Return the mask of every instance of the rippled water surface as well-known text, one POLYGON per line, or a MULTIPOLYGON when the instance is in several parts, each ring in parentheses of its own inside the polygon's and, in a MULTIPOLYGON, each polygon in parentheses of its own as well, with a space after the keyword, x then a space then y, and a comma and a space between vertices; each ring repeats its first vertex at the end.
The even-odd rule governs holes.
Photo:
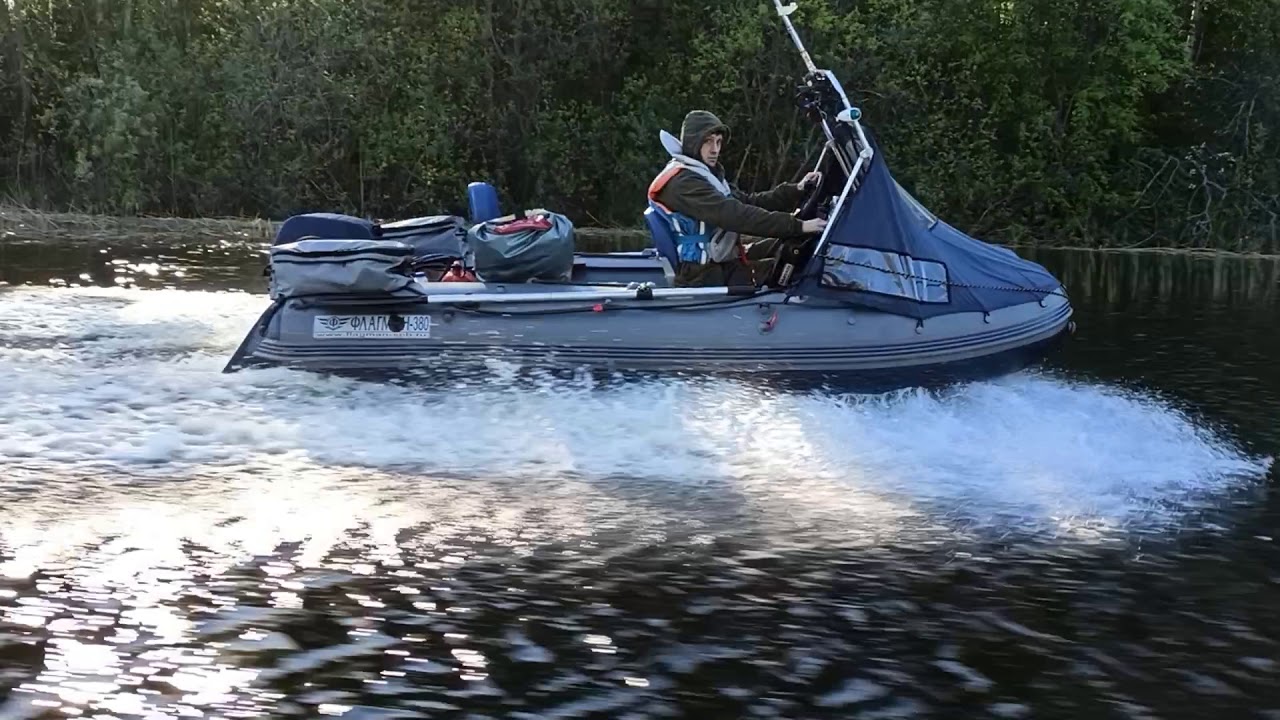
POLYGON ((935 391, 865 396, 708 379, 614 381, 528 377, 505 366, 448 386, 375 384, 280 370, 218 372, 264 305, 259 248, 238 243, 176 247, 8 243, 0 252, 0 438, 0 718, 302 717, 387 718, 1182 718, 1280 718, 1280 509, 1273 457, 1280 452, 1280 275, 1274 261, 1050 252, 1037 258, 1063 277, 1078 306, 1078 336, 1043 366, 1009 378, 935 391))

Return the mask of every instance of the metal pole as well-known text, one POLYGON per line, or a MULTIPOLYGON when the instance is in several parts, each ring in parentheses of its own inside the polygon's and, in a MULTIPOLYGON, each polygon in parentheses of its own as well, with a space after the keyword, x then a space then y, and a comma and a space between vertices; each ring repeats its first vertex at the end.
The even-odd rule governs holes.
POLYGON ((781 17, 794 43, 801 54, 807 69, 811 73, 817 72, 817 68, 804 46, 788 16, 795 10, 797 6, 794 2, 784 6, 780 0, 773 0, 777 14, 781 17))
MULTIPOLYGON (((432 305, 445 305, 475 303, 486 303, 499 304, 575 302, 609 300, 662 300, 703 297, 748 296, 756 293, 756 289, 752 287, 735 288, 720 286, 716 287, 630 289, 623 288, 591 291, 575 291, 506 293, 483 292, 469 293, 431 293, 417 301, 432 305)), ((423 287, 430 293, 432 283, 423 283, 423 287)))
MULTIPOLYGON (((848 115, 847 119, 836 119, 852 125, 860 145, 857 156, 849 159, 853 164, 851 168, 847 166, 843 152, 836 148, 836 156, 847 175, 847 180, 831 214, 832 221, 826 226, 816 242, 807 267, 819 259, 819 254, 824 248, 854 185, 858 183, 858 175, 871 161, 874 156, 858 118, 859 113, 854 109, 837 78, 828 70, 819 71, 805 48, 788 16, 797 8, 795 1, 784 6, 780 0, 773 0, 777 14, 781 17, 793 42, 801 54, 807 69, 811 75, 822 73, 831 83, 845 109, 840 115, 848 115)), ((823 128, 829 139, 829 146, 837 142, 831 128, 823 117, 823 128)))

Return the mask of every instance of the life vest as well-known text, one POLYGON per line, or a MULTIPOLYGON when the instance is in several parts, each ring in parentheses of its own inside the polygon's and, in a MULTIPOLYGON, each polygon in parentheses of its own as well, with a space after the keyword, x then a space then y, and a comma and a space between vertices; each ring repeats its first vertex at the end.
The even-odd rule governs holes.
POLYGON ((672 177, 684 170, 691 171, 704 179, 725 196, 729 196, 731 192, 728 183, 715 175, 705 164, 682 154, 671 152, 672 158, 649 186, 648 199, 668 214, 671 219, 673 234, 676 242, 678 259, 681 263, 702 264, 740 259, 739 233, 716 227, 669 208, 657 200, 657 196, 672 177))

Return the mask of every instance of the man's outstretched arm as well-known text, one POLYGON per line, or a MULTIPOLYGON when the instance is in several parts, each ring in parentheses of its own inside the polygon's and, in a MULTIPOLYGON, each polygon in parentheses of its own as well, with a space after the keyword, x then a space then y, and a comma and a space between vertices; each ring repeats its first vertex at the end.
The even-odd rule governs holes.
MULTIPOLYGON (((771 210, 746 203, 736 197, 722 195, 704 180, 688 172, 682 172, 669 180, 656 199, 666 207, 717 227, 747 235, 762 237, 795 237, 803 234, 803 222, 787 212, 771 210)), ((799 191, 793 183, 791 187, 795 194, 792 209, 799 200, 799 191)), ((773 198, 778 189, 763 194, 773 198)))
POLYGON ((753 193, 747 193, 734 189, 734 196, 741 202, 773 211, 791 212, 797 208, 802 196, 802 192, 796 183, 782 183, 770 190, 753 193))

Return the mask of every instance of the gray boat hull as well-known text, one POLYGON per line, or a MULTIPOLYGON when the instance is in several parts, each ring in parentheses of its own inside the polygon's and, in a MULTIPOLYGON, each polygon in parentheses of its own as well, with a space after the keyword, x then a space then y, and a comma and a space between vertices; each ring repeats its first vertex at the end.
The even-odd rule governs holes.
MULTIPOLYGON (((441 369, 492 359, 506 360, 524 367, 728 373, 848 373, 880 387, 923 385, 1007 373, 1037 361, 1071 326, 1072 309, 1063 291, 988 313, 953 314, 925 321, 774 292, 747 297, 666 296, 648 299, 590 299, 600 285, 551 286, 535 284, 423 283, 418 286, 427 297, 412 298, 324 296, 276 301, 259 319, 227 366, 228 371, 259 365, 282 365, 317 371, 389 371, 441 369), (506 297, 537 291, 542 297, 535 302, 506 302, 506 297)), ((645 280, 665 285, 659 266, 641 255, 621 254, 588 259, 577 283, 645 280)))

